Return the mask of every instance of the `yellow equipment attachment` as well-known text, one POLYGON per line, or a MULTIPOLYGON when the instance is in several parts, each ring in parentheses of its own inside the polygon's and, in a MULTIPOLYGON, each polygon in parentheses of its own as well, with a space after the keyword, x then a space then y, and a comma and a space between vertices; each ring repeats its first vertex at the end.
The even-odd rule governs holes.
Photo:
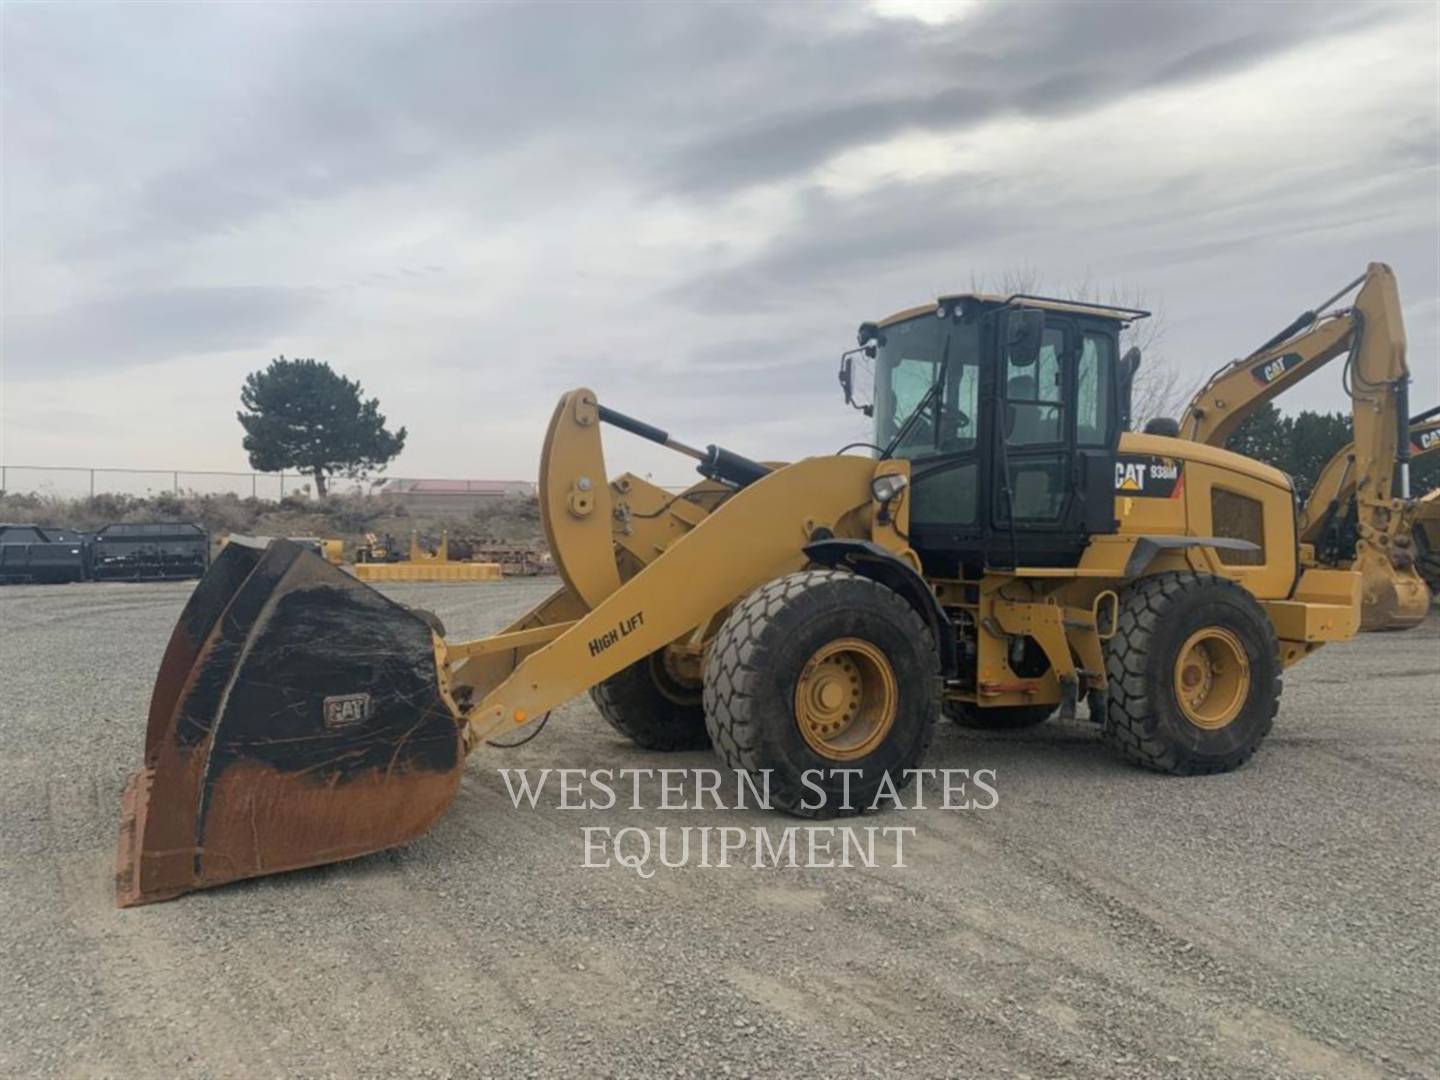
POLYGON ((479 563, 423 561, 421 562, 375 563, 356 564, 355 574, 360 580, 368 582, 475 582, 500 580, 503 575, 500 563, 479 563))
POLYGON ((408 560, 397 562, 358 562, 353 570, 360 580, 368 582, 471 582, 500 580, 503 575, 499 563, 453 561, 449 559, 448 533, 443 531, 436 551, 429 551, 419 541, 418 532, 412 531, 408 560))
MULTIPOLYGON (((1229 452, 1182 439, 1123 432, 1117 329, 1143 312, 1030 298, 962 295, 861 328, 861 351, 876 359, 875 456, 832 455, 765 465, 712 445, 699 450, 601 404, 588 388, 561 397, 543 442, 538 500, 560 587, 497 635, 474 641, 445 640, 437 625, 291 542, 228 546, 197 588, 170 640, 152 698, 143 767, 125 792, 117 882, 118 902, 133 905, 248 877, 352 857, 409 841, 424 832, 455 796, 467 752, 588 690, 610 725, 655 751, 712 745, 728 767, 771 775, 772 804, 795 813, 838 813, 842 785, 862 807, 888 782, 902 789, 922 764, 941 707, 963 721, 1015 726, 1088 704, 1105 740, 1130 761, 1175 773, 1217 772, 1242 765, 1270 729, 1283 667, 1357 630, 1360 574, 1298 564, 1294 493, 1283 473, 1229 452), (676 495, 629 473, 608 476, 599 432, 604 423, 697 459, 703 480, 676 495)), ((853 354, 847 354, 840 377, 853 403, 853 354)))

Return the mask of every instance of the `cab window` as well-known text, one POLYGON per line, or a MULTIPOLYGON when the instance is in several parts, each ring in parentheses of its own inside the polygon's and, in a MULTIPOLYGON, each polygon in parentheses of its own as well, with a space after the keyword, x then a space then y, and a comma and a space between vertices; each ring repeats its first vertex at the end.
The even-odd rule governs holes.
POLYGON ((1112 354, 1113 346, 1109 336, 1087 331, 1082 335, 1081 352, 1076 373, 1076 437, 1078 446, 1106 446, 1108 442, 1113 404, 1112 378, 1114 366, 1112 354))
POLYGON ((1038 360, 1030 366, 1018 366, 1007 357, 1005 395, 1008 404, 1006 440, 1008 446, 1021 446, 1057 443, 1063 438, 1063 370, 1061 362, 1064 344, 1064 330, 1057 327, 1045 329, 1038 360))

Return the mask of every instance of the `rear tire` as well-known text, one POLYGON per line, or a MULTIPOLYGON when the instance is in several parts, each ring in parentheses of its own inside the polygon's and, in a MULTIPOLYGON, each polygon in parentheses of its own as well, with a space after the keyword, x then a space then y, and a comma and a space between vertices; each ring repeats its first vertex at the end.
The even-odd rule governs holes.
POLYGON ((1123 757, 1144 767, 1181 776, 1229 771, 1245 764, 1271 729, 1283 687, 1278 642, 1269 619, 1252 595, 1234 582, 1208 574, 1170 572, 1143 579, 1123 593, 1116 634, 1106 645, 1108 696, 1101 737, 1123 757))
POLYGON ((958 726, 971 729, 986 730, 1019 730, 1039 725, 1049 719, 1059 707, 1055 704, 1008 706, 981 708, 967 702, 947 705, 945 714, 958 726))
POLYGON ((735 606, 719 631, 705 667, 705 716, 715 748, 728 767, 758 774, 770 770, 770 805, 802 817, 827 817, 857 814, 870 806, 887 775, 897 793, 912 780, 902 770, 919 768, 929 746, 940 707, 941 682, 938 652, 927 624, 899 594, 872 580, 835 570, 812 570, 786 575, 759 588, 735 606), (844 799, 844 777, 831 774, 838 769, 861 770, 849 778, 849 803, 844 799))
POLYGON ((711 743, 706 728, 701 686, 686 684, 672 676, 666 668, 663 648, 622 670, 591 689, 591 697, 603 717, 618 731, 643 748, 665 752, 702 749, 711 743))

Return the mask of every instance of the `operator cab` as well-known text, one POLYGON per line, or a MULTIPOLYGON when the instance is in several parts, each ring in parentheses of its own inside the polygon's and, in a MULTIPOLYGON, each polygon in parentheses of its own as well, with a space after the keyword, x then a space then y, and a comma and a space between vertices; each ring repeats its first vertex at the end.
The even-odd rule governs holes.
POLYGON ((1021 295, 1006 297, 963 294, 860 326, 859 347, 842 356, 840 378, 847 401, 873 418, 873 442, 881 455, 911 460, 910 541, 931 576, 975 576, 988 567, 1075 566, 1091 535, 1115 532, 1114 481, 1118 437, 1128 423, 1130 383, 1139 360, 1135 349, 1119 358, 1118 332, 1147 311, 1021 295))

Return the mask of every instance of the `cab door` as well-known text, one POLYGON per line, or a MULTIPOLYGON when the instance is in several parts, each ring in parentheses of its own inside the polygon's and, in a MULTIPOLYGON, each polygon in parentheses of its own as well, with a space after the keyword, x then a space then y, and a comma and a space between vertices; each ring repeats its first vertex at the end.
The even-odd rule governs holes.
POLYGON ((993 519, 997 528, 1008 529, 1012 519, 1018 531, 1051 531, 1062 526, 1069 490, 1071 449, 1067 435, 1066 362, 1071 348, 1072 330, 1068 321, 1047 316, 1038 356, 1029 364, 1007 351, 1002 354, 998 390, 1002 401, 996 459, 999 472, 994 493, 993 519))
POLYGON ((996 389, 999 402, 994 451, 995 482, 992 491, 989 553, 993 564, 1074 565, 1092 533, 1114 531, 1113 462, 1118 431, 1114 379, 1114 331, 1065 315, 1047 312, 1038 357, 1027 365, 1001 348, 996 389))
POLYGON ((1113 325, 1080 321, 1076 327, 1078 337, 1074 368, 1074 397, 1075 455, 1073 467, 1075 502, 1071 510, 1082 537, 1114 533, 1119 526, 1115 518, 1115 467, 1120 432, 1128 421, 1128 387, 1122 385, 1119 368, 1117 334, 1113 325))

